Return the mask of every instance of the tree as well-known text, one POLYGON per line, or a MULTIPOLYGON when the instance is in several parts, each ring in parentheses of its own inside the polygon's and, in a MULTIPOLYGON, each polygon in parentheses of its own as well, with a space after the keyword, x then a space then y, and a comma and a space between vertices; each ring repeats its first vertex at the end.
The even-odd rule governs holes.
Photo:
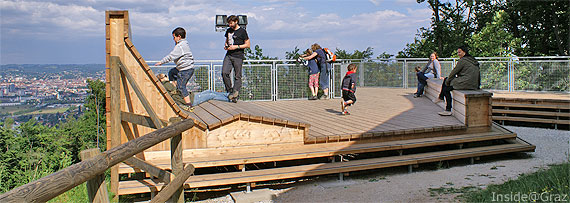
MULTIPOLYGON (((427 57, 432 51, 437 51, 441 57, 449 57, 454 55, 457 47, 464 44, 471 46, 468 42, 472 42, 472 37, 479 35, 484 31, 486 26, 496 26, 488 29, 497 29, 497 26, 502 26, 503 31, 512 35, 513 39, 521 39, 513 49, 513 53, 520 56, 555 55, 570 55, 570 24, 562 22, 570 22, 570 3, 566 1, 549 0, 541 1, 476 0, 456 0, 454 4, 448 2, 443 4, 438 0, 417 0, 418 3, 426 2, 433 11, 431 26, 419 28, 413 43, 408 43, 404 49, 398 53, 398 57, 427 57), (494 21, 496 12, 503 11, 505 16, 501 21, 499 25, 489 24, 494 21)), ((480 55, 476 52, 472 52, 476 56, 480 55)))
POLYGON ((371 47, 367 47, 366 49, 362 51, 356 50, 352 53, 347 52, 346 50, 341 50, 343 49, 336 48, 335 52, 334 52, 338 59, 370 59, 373 54, 373 48, 371 47))
POLYGON ((300 53, 299 54, 300 50, 296 45, 293 50, 291 52, 287 51, 285 53, 285 58, 289 60, 293 60, 298 58, 301 54, 300 53))
POLYGON ((487 57, 499 57, 497 56, 505 57, 510 56, 516 52, 521 46, 521 39, 513 37, 513 34, 507 31, 505 22, 509 17, 506 12, 501 10, 496 12, 493 18, 492 22, 488 23, 480 32, 476 33, 469 39, 468 44, 470 43, 471 51, 477 53, 478 56, 487 57))
POLYGON ((247 48, 244 50, 246 59, 251 60, 276 60, 279 58, 277 57, 273 57, 265 56, 263 55, 263 51, 260 47, 259 45, 255 45, 253 50, 249 48, 247 48))

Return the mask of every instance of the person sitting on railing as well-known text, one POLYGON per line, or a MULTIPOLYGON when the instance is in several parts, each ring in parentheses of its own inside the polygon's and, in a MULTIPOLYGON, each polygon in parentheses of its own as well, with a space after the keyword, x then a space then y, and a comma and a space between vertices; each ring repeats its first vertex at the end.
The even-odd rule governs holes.
POLYGON ((187 40, 185 39, 186 35, 186 31, 182 27, 177 27, 172 31, 173 39, 175 43, 174 49, 166 56, 160 61, 154 65, 157 66, 174 61, 176 65, 176 71, 169 71, 169 76, 175 74, 176 78, 176 87, 181 93, 184 99, 186 105, 192 106, 190 95, 188 91, 186 86, 188 82, 194 73, 194 59, 187 40))
POLYGON ((311 90, 312 96, 308 98, 310 99, 308 100, 316 100, 319 86, 319 68, 317 64, 317 54, 310 49, 307 49, 304 54, 300 56, 302 58, 307 61, 307 66, 309 70, 309 81, 308 85, 310 90, 311 90))
POLYGON ((438 98, 435 98, 434 102, 437 103, 441 101, 445 98, 446 102, 446 106, 445 111, 438 112, 439 115, 444 116, 448 116, 452 115, 451 109, 452 109, 452 101, 451 90, 475 90, 479 89, 480 85, 480 74, 479 63, 474 57, 470 55, 466 46, 460 46, 457 50, 458 55, 460 58, 455 67, 451 72, 448 77, 445 78, 442 84, 442 88, 438 98))
POLYGON ((420 71, 415 71, 418 73, 416 73, 418 81, 418 88, 416 92, 415 94, 414 92, 414 97, 420 97, 423 95, 425 86, 427 85, 427 79, 435 78, 439 78, 443 79, 441 76, 441 66, 438 60, 437 52, 433 52, 430 56, 430 60, 426 66, 420 71))

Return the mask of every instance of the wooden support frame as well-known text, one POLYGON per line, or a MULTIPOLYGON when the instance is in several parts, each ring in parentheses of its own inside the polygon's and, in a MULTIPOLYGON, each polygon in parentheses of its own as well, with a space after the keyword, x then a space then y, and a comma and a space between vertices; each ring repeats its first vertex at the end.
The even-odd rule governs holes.
POLYGON ((125 160, 124 162, 128 165, 141 169, 145 172, 157 178, 163 182, 168 183, 170 183, 172 177, 173 177, 171 173, 162 169, 161 169, 154 165, 150 163, 136 157, 132 157, 130 158, 125 160))
POLYGON ((169 184, 164 187, 150 202, 153 203, 158 203, 165 202, 170 198, 172 197, 171 201, 167 202, 172 202, 172 199, 176 198, 175 197, 175 193, 182 188, 183 188, 184 183, 193 173, 195 169, 194 168, 191 164, 187 164, 183 171, 169 184))
MULTIPOLYGON (((121 120, 130 123, 147 127, 155 129, 159 129, 157 127, 152 120, 152 118, 147 116, 137 114, 129 112, 126 112, 122 111, 121 114, 121 120)), ((161 119, 159 119, 162 124, 162 126, 167 126, 168 122, 161 119)))
MULTIPOLYGON (((163 127, 162 123, 158 117, 154 110, 142 92, 142 91, 135 80, 130 73, 126 67, 122 64, 121 60, 117 57, 117 59, 113 60, 116 64, 112 64, 117 66, 121 71, 121 73, 125 75, 133 90, 134 91, 141 102, 143 106, 149 115, 154 125, 158 127, 158 128, 162 128, 163 127)), ((115 56, 111 56, 111 58, 115 58, 115 56)))

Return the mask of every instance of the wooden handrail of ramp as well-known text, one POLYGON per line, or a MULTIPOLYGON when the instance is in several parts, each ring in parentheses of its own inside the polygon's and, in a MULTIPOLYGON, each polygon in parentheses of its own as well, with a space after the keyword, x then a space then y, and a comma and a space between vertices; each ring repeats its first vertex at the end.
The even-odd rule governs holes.
POLYGON ((165 140, 180 134, 185 131, 193 127, 194 123, 192 119, 187 119, 182 121, 161 129, 152 132, 106 151, 99 155, 92 158, 72 165, 59 171, 19 187, 0 195, 0 202, 45 202, 89 180, 95 176, 104 172, 111 167, 165 140))

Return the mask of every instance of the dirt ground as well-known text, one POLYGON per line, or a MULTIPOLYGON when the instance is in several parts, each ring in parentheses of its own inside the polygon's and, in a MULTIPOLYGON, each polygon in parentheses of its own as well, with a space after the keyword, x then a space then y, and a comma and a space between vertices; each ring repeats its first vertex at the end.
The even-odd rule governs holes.
MULTIPOLYGON (((537 146, 536 151, 531 153, 516 153, 482 158, 471 165, 467 159, 439 163, 423 164, 416 168, 413 173, 408 173, 407 167, 398 167, 383 169, 353 172, 342 181, 338 180, 338 175, 322 176, 305 181, 285 186, 279 189, 269 189, 273 196, 260 202, 456 202, 461 200, 457 197, 464 192, 478 188, 483 188, 491 184, 499 184, 511 179, 516 179, 520 174, 534 172, 549 165, 569 161, 570 139, 570 132, 566 131, 517 127, 506 127, 517 133, 519 137, 537 146)), ((234 202, 229 194, 223 197, 208 199, 200 202, 234 202)))

